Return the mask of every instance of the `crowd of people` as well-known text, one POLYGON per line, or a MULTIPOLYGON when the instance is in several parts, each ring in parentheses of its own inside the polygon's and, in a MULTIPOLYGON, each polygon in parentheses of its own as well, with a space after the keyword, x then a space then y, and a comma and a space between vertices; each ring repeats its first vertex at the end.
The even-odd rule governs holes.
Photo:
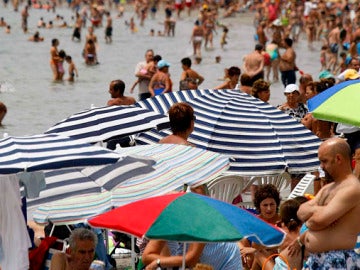
MULTIPOLYGON (((185 254, 181 253, 181 245, 153 239, 146 245, 142 257, 146 269, 152 269, 182 266, 182 256, 186 256, 186 266, 195 267, 199 263, 208 265, 214 269, 259 269, 266 263, 266 269, 287 269, 289 263, 291 268, 326 269, 360 269, 360 255, 354 248, 360 229, 357 219, 360 213, 360 128, 315 119, 306 106, 307 100, 329 88, 339 81, 359 79, 360 27, 358 2, 350 3, 346 0, 337 2, 313 1, 244 1, 241 6, 237 1, 225 1, 219 4, 212 1, 196 2, 176 0, 174 4, 167 0, 164 4, 165 13, 164 30, 160 35, 175 36, 176 17, 180 19, 184 5, 189 12, 199 9, 199 15, 193 26, 190 42, 193 46, 193 58, 187 57, 178 60, 184 70, 175 84, 169 72, 172 64, 150 49, 145 52, 145 61, 139 62, 135 68, 133 85, 130 92, 134 91, 137 85, 138 101, 173 91, 197 89, 207 78, 192 68, 193 61, 199 65, 203 54, 202 48, 211 50, 214 45, 214 34, 219 26, 224 31, 221 40, 222 49, 227 43, 228 26, 218 23, 219 8, 225 8, 224 16, 230 16, 245 7, 254 10, 255 37, 257 41, 254 50, 244 57, 243 64, 226 68, 224 82, 218 86, 214 85, 213 89, 233 89, 247 93, 265 102, 269 102, 272 82, 281 81, 286 101, 277 107, 310 130, 323 141, 318 152, 321 169, 316 174, 317 180, 321 177, 323 182, 314 186, 315 197, 311 200, 300 198, 282 201, 278 190, 272 185, 259 186, 254 193, 254 205, 260 218, 273 225, 282 228, 287 234, 284 243, 275 249, 260 246, 245 239, 238 243, 193 243, 185 254), (319 57, 321 69, 318 78, 314 79, 311 75, 301 71, 299 81, 296 76, 299 69, 296 63, 297 56, 293 44, 300 41, 300 33, 305 34, 309 50, 313 50, 317 41, 321 41, 322 45, 319 57), (275 259, 267 259, 274 254, 281 254, 275 259), (333 136, 344 135, 347 140, 333 136), (353 159, 355 167, 350 167, 353 159)), ((104 25, 106 43, 112 43, 112 14, 100 5, 83 5, 82 1, 74 1, 69 3, 75 12, 75 22, 72 38, 73 42, 80 42, 82 30, 88 18, 93 23, 88 28, 83 51, 84 62, 88 65, 100 64, 97 55, 98 46, 94 28, 104 25)), ((96 237, 87 229, 78 229, 71 234, 69 254, 59 254, 53 257, 51 269, 89 269, 95 253, 96 237)), ((173 143, 191 145, 188 141, 196 120, 193 109, 184 102, 171 107, 169 111, 172 134, 162 139, 159 143, 173 143)), ((62 81, 65 73, 63 62, 68 63, 68 80, 73 82, 78 75, 78 71, 70 55, 59 49, 59 39, 52 39, 50 51, 50 64, 54 81, 62 81)), ((111 98, 106 105, 130 105, 136 103, 136 99, 125 95, 125 82, 118 79, 110 82, 108 90, 111 98)), ((149 14, 154 17, 161 6, 159 1, 145 1, 135 0, 135 14, 140 18, 141 26, 149 14)), ((29 6, 25 6, 21 13, 22 30, 26 33, 28 26, 29 6)), ((0 102, 0 124, 7 111, 6 105, 0 102)), ((44 40, 37 31, 30 40, 37 42, 44 40)), ((5 27, 10 34, 10 25, 1 17, 0 27, 5 27)), ((123 15, 124 5, 117 4, 118 17, 123 15)), ((52 23, 46 24, 41 18, 37 27, 51 27, 52 23)), ((137 32, 133 18, 129 23, 132 33, 137 32)), ((48 8, 55 9, 57 2, 51 1, 48 8)), ((17 1, 13 1, 15 11, 19 8, 17 1)), ((110 0, 107 6, 112 9, 110 0)), ((207 193, 200 189, 200 193, 207 193)))

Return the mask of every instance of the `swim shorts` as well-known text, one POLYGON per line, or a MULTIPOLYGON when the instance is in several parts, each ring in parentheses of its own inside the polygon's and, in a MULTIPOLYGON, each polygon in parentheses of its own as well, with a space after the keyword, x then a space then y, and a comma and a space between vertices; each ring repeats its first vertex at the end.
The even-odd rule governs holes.
POLYGON ((333 43, 331 44, 330 45, 330 49, 331 53, 336 54, 337 54, 339 49, 339 45, 337 43, 333 43))
POLYGON ((335 251, 329 251, 327 252, 310 254, 306 263, 306 269, 313 269, 320 270, 335 269, 348 270, 346 269, 359 270, 360 268, 360 255, 353 250, 337 250, 335 251))

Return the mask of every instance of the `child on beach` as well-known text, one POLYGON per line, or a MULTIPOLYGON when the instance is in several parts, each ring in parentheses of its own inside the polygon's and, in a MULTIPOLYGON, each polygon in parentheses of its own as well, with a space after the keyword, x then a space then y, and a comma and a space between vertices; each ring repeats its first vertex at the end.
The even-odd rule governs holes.
POLYGON ((67 80, 71 82, 74 82, 74 80, 75 74, 77 78, 78 76, 78 72, 76 67, 73 61, 72 62, 72 57, 69 55, 68 54, 65 58, 65 59, 69 66, 68 68, 69 78, 67 80))
MULTIPOLYGON (((141 73, 145 75, 146 74, 152 75, 151 76, 155 74, 157 70, 157 63, 162 59, 160 55, 155 55, 152 60, 148 63, 147 64, 144 68, 140 70, 141 73)), ((136 86, 140 81, 140 78, 133 83, 133 84, 130 90, 130 93, 133 93, 136 86)))
POLYGON ((2 121, 5 116, 7 112, 7 108, 4 103, 3 104, 0 100, 0 126, 2 126, 2 121))
POLYGON ((320 57, 321 68, 320 71, 325 70, 326 70, 327 66, 326 67, 327 63, 326 58, 327 60, 328 47, 327 45, 323 45, 321 48, 320 57))
POLYGON ((338 65, 335 70, 334 73, 334 74, 338 74, 344 72, 346 69, 348 64, 347 57, 347 53, 345 52, 341 52, 340 55, 340 59, 338 63, 338 65))
POLYGON ((65 60, 66 54, 64 50, 60 50, 58 55, 59 57, 59 61, 56 63, 57 67, 58 75, 57 80, 61 81, 63 80, 63 76, 65 72, 63 65, 63 64, 65 60))
POLYGON ((135 18, 131 17, 130 22, 130 27, 131 33, 136 33, 138 31, 134 21, 134 19, 135 18))
POLYGON ((221 44, 221 48, 223 49, 225 44, 227 44, 227 40, 226 39, 228 38, 227 34, 229 30, 225 25, 223 28, 223 32, 220 43, 221 44))

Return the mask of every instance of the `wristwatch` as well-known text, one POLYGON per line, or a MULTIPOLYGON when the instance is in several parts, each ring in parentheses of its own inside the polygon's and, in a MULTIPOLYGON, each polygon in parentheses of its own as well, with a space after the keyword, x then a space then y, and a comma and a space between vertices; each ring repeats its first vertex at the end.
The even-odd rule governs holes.
POLYGON ((156 260, 156 261, 158 268, 162 269, 161 268, 160 262, 161 262, 159 258, 156 260))

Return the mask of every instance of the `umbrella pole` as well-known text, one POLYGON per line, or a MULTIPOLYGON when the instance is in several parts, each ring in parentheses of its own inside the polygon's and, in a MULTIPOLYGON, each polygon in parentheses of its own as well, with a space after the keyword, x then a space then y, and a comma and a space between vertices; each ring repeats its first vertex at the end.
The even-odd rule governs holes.
POLYGON ((131 235, 131 258, 132 268, 133 270, 137 269, 135 267, 135 239, 133 235, 131 235))
POLYGON ((109 230, 105 229, 105 242, 106 254, 110 253, 109 252, 109 230))
POLYGON ((186 262, 185 257, 186 259, 186 241, 183 245, 183 251, 182 266, 182 270, 185 270, 186 262))

